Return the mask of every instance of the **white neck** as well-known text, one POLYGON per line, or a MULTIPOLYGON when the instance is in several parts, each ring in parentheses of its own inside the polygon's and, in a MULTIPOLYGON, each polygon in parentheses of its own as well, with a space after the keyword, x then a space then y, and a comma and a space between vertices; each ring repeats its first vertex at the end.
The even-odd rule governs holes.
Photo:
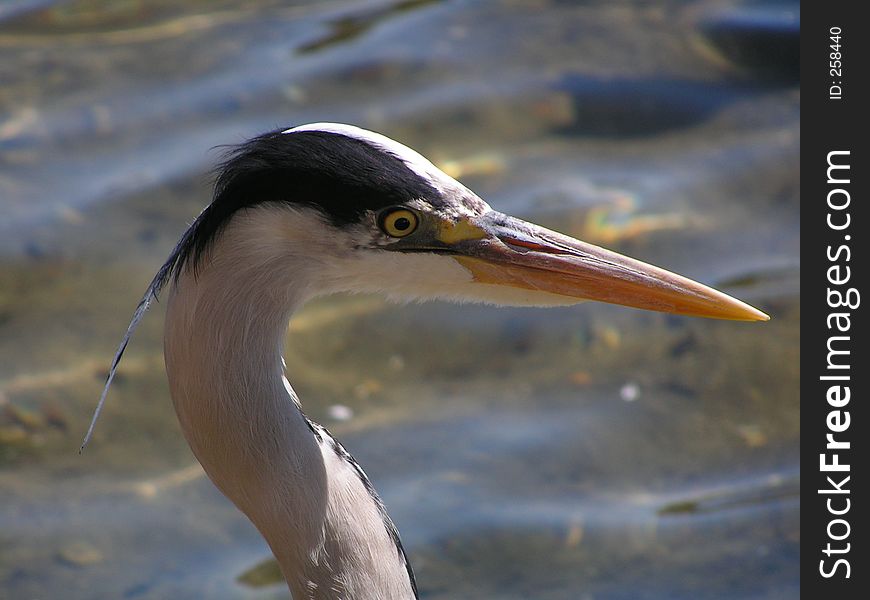
POLYGON ((262 249, 282 239, 264 240, 263 235, 286 236, 286 232, 263 223, 257 210, 237 216, 221 235, 195 275, 185 270, 169 294, 165 335, 165 359, 172 398, 182 429, 194 453, 215 485, 245 513, 265 537, 277 559, 295 600, 337 598, 346 600, 414 598, 412 586, 402 552, 396 547, 385 512, 368 489, 367 481, 325 430, 308 422, 283 374, 282 346, 290 314, 311 296, 309 266, 288 267, 286 262, 278 267, 262 249))

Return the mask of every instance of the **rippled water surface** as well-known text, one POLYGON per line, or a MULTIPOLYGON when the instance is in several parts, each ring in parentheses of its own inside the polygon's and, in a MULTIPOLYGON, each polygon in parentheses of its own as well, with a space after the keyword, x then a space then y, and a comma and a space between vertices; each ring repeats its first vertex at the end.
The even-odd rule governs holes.
POLYGON ((501 210, 681 272, 757 305, 774 317, 766 324, 702 321, 591 304, 561 309, 506 309, 438 304, 395 306, 373 297, 329 298, 306 307, 290 325, 286 369, 310 416, 330 427, 367 469, 401 531, 424 598, 667 599, 795 599, 799 591, 799 295, 799 119, 797 2, 434 2, 188 2, 20 0, 0 6, 0 598, 284 598, 266 543, 204 477, 181 436, 167 395, 161 350, 162 306, 148 316, 131 345, 94 440, 82 457, 76 451, 117 342, 148 280, 209 196, 207 171, 219 155, 213 148, 277 127, 322 120, 349 122, 379 130, 421 151, 501 210))

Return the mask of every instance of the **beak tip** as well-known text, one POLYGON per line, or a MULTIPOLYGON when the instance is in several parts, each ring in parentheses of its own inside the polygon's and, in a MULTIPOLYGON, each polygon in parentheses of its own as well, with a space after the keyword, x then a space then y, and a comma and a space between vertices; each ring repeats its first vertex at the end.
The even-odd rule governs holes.
POLYGON ((770 316, 767 314, 761 311, 757 311, 758 314, 755 320, 759 321, 764 322, 770 321, 770 316))
POLYGON ((766 313, 744 302, 736 301, 739 302, 738 312, 735 313, 733 319, 754 322, 766 322, 770 320, 770 316, 766 313))

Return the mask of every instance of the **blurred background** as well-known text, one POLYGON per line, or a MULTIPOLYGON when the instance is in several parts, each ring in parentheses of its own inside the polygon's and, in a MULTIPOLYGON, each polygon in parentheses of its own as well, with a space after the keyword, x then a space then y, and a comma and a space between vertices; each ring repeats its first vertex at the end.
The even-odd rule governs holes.
POLYGON ((327 119, 375 129, 417 149, 501 210, 687 275, 750 302, 773 316, 766 325, 694 320, 589 303, 567 309, 506 309, 438 304, 395 306, 374 297, 328 298, 304 308, 290 326, 286 354, 288 375, 311 417, 330 428, 365 467, 396 521, 416 572, 422 598, 645 599, 793 599, 799 594, 799 93, 797 1, 469 1, 189 2, 117 0, 12 0, 0 7, 0 599, 270 599, 288 596, 266 545, 246 519, 210 485, 185 445, 169 401, 162 362, 162 306, 153 308, 131 343, 92 443, 81 456, 76 453, 115 348, 144 289, 183 230, 210 198, 209 170, 220 155, 217 145, 237 143, 265 130, 327 119))

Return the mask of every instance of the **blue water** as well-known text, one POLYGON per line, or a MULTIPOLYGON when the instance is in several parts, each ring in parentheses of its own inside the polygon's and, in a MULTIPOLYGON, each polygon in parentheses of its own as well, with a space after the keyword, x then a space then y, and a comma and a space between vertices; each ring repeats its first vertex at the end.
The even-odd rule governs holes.
POLYGON ((467 598, 620 599, 792 599, 799 594, 799 115, 797 2, 266 2, 79 2, 18 1, 0 5, 0 530, 0 598, 286 598, 260 535, 202 476, 178 429, 164 382, 160 306, 147 318, 130 348, 93 443, 81 457, 76 453, 109 360, 143 289, 186 225, 209 199, 209 171, 220 149, 268 129, 322 120, 350 122, 383 132, 422 152, 489 201, 494 207, 696 278, 758 306, 774 317, 766 325, 701 321, 588 304, 561 310, 504 309, 440 304, 393 306, 373 297, 329 298, 305 309, 292 323, 287 342, 288 374, 310 415, 330 427, 365 467, 397 522, 425 599, 467 598))

